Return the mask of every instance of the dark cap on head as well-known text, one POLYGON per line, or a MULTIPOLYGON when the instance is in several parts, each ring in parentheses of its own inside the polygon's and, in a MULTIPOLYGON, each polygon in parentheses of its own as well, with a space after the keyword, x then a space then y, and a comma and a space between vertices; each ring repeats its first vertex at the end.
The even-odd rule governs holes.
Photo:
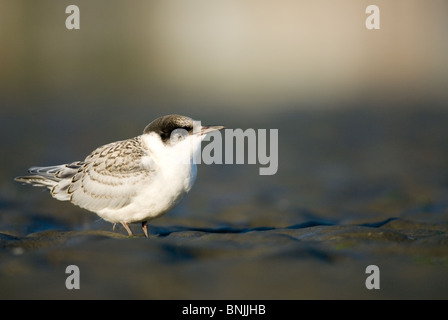
POLYGON ((148 134, 152 132, 156 133, 156 134, 160 135, 161 139, 165 142, 169 140, 172 132, 176 129, 183 129, 187 131, 191 134, 193 129, 194 120, 188 117, 174 114, 170 115, 167 115, 156 119, 146 126, 143 132, 144 134, 148 134))

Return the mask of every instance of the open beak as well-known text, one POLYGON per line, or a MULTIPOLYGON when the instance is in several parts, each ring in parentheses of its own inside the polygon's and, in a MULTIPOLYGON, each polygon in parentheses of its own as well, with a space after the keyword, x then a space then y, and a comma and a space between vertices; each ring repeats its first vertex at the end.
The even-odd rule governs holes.
POLYGON ((221 130, 225 128, 224 126, 202 126, 200 131, 200 135, 206 135, 208 133, 215 131, 221 130))

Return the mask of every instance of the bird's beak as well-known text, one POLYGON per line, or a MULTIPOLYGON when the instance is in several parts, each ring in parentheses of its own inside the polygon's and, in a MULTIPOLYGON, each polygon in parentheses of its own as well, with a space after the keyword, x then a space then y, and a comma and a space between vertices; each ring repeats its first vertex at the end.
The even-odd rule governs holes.
POLYGON ((215 131, 221 130, 225 128, 224 126, 202 126, 200 131, 200 135, 206 135, 208 133, 215 131))

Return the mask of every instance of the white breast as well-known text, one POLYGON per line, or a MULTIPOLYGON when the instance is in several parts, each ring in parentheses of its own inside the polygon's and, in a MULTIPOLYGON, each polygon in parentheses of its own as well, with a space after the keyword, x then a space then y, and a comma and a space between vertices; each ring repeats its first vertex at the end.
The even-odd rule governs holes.
POLYGON ((120 208, 111 209, 105 208, 96 213, 104 219, 114 223, 147 221, 162 215, 174 207, 192 187, 196 179, 197 169, 196 165, 192 162, 179 161, 180 155, 186 152, 190 152, 191 147, 189 143, 180 143, 173 147, 168 147, 155 137, 151 135, 143 135, 142 140, 148 151, 148 156, 142 159, 142 164, 149 170, 151 170, 151 179, 147 181, 139 187, 138 191, 127 206, 120 208))

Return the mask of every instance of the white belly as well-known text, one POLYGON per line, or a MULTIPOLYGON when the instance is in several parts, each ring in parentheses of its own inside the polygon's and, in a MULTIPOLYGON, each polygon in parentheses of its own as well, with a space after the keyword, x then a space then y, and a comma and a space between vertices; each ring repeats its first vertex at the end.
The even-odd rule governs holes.
POLYGON ((195 181, 196 177, 197 168, 195 164, 186 165, 180 164, 181 165, 171 167, 170 170, 160 171, 148 183, 143 185, 132 199, 128 205, 122 208, 113 208, 115 209, 104 208, 96 213, 105 220, 114 223, 118 223, 125 222, 130 223, 135 222, 148 221, 164 214, 174 207, 192 187, 195 181))

